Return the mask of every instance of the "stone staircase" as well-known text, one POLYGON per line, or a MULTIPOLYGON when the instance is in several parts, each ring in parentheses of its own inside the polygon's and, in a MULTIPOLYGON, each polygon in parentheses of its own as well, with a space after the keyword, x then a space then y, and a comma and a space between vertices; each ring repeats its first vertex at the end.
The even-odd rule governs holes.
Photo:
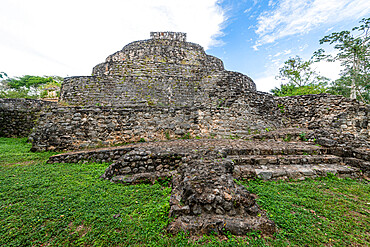
MULTIPOLYGON (((345 146, 332 148, 314 144, 315 131, 304 128, 284 128, 286 129, 273 130, 258 134, 250 135, 247 139, 258 142, 262 140, 269 144, 265 147, 261 147, 257 150, 233 149, 227 150, 227 158, 232 160, 234 164, 234 177, 240 179, 254 179, 259 178, 264 180, 293 179, 299 179, 321 177, 326 176, 330 173, 339 177, 359 178, 369 174, 370 165, 369 158, 369 150, 348 148, 345 146), (277 149, 273 147, 278 143, 285 143, 291 147, 287 148, 277 149)), ((320 140, 315 140, 321 143, 320 140)))
MULTIPOLYGON (((355 157, 349 157, 348 151, 327 148, 308 142, 291 142, 277 141, 273 139, 261 141, 255 140, 248 141, 223 139, 219 140, 209 139, 201 140, 175 140, 164 142, 143 143, 133 144, 125 146, 65 153, 50 157, 49 163, 74 162, 72 163, 89 161, 100 162, 112 162, 110 172, 102 176, 117 182, 141 181, 141 173, 146 176, 153 172, 167 173, 190 160, 207 159, 227 159, 233 163, 233 177, 237 179, 248 179, 279 180, 312 178, 326 176, 330 173, 340 177, 358 178, 362 176, 362 172, 367 172, 370 166, 366 156, 363 151, 361 157, 355 152, 350 153, 355 157)), ((154 177, 160 176, 157 173, 154 177)))
POLYGON ((329 173, 342 177, 347 177, 356 178, 360 176, 360 169, 355 167, 351 167, 345 164, 342 158, 334 155, 325 155, 305 154, 303 155, 236 155, 228 156, 234 163, 234 170, 233 174, 235 178, 242 179, 251 179, 260 178, 264 180, 291 179, 296 179, 313 178, 327 175, 329 173))

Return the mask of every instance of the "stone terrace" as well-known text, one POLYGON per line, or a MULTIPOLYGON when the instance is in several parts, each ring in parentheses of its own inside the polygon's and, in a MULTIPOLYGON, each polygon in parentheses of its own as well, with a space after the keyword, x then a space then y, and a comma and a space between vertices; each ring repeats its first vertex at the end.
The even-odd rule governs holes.
MULTIPOLYGON (((342 177, 358 178, 364 176, 359 167, 369 169, 370 149, 354 150, 350 152, 346 149, 317 146, 306 142, 287 142, 270 139, 265 141, 257 140, 203 139, 194 140, 176 140, 157 142, 132 144, 124 146, 60 154, 49 158, 49 163, 70 162, 85 162, 90 161, 111 163, 101 178, 122 184, 151 183, 159 179, 171 179, 173 188, 170 203, 170 213, 175 219, 168 227, 169 232, 176 233, 182 230, 197 234, 214 232, 221 233, 229 232, 238 235, 242 235, 251 230, 260 230, 266 233, 271 233, 275 231, 274 223, 268 220, 264 212, 258 207, 253 196, 241 186, 237 186, 236 179, 253 179, 258 177, 265 180, 314 178, 320 176, 325 176, 329 173, 342 177)), ((370 170, 364 170, 368 174, 370 170)))

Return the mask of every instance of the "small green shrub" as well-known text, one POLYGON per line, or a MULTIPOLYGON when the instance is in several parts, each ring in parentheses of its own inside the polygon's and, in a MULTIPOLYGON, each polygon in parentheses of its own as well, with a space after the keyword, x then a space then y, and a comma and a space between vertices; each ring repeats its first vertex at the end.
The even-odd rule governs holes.
POLYGON ((188 132, 182 136, 181 139, 191 139, 191 136, 189 132, 188 132))
POLYGON ((302 134, 301 132, 299 136, 301 141, 307 141, 306 134, 307 133, 302 132, 302 134))
POLYGON ((283 141, 288 142, 292 141, 291 140, 291 135, 289 134, 287 134, 283 140, 283 141))
POLYGON ((166 139, 169 140, 171 139, 169 131, 166 131, 165 134, 166 139))
POLYGON ((239 139, 241 138, 236 134, 237 135, 230 135, 229 138, 234 140, 239 139))
POLYGON ((279 109, 280 107, 280 112, 283 113, 285 112, 285 106, 281 104, 276 105, 278 106, 279 109))

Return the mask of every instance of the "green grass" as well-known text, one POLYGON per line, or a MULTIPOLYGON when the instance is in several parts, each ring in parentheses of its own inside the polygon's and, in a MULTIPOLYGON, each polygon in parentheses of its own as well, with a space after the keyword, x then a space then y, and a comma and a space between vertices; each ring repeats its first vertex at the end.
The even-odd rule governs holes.
POLYGON ((278 246, 292 245, 299 246, 352 246, 370 246, 370 188, 369 183, 348 179, 340 179, 332 175, 327 177, 314 180, 308 180, 296 182, 273 182, 251 181, 245 184, 248 190, 259 195, 258 204, 269 213, 269 217, 279 226, 279 230, 271 244, 278 246))
POLYGON ((126 186, 111 183, 97 178, 106 170, 107 164, 46 164, 46 159, 54 153, 29 153, 30 146, 25 139, 0 138, 0 246, 174 246, 190 246, 194 245, 215 246, 295 246, 370 246, 370 226, 370 188, 367 182, 331 177, 318 180, 310 180, 298 182, 273 182, 251 181, 243 183, 248 189, 259 196, 259 205, 268 211, 268 215, 276 222, 279 230, 273 237, 261 236, 257 231, 243 237, 219 236, 190 237, 185 234, 173 236, 166 234, 165 228, 168 223, 169 197, 172 189, 161 184, 126 186))
POLYGON ((0 138, 0 165, 10 165, 18 163, 28 164, 46 160, 50 156, 56 153, 47 152, 35 153, 30 152, 31 144, 27 143, 27 138, 0 138))

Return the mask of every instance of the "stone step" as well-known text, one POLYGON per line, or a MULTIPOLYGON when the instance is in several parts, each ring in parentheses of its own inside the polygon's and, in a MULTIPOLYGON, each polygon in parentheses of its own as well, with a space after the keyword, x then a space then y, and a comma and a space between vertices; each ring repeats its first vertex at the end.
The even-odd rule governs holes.
POLYGON ((301 143, 287 143, 284 145, 273 145, 277 143, 271 142, 266 142, 266 145, 251 146, 247 148, 227 148, 223 150, 228 156, 249 155, 321 155, 329 153, 328 149, 319 146, 313 145, 308 145, 303 144, 299 145, 301 143))
POLYGON ((241 165, 237 165, 234 167, 233 176, 238 179, 251 179, 260 178, 264 180, 295 179, 299 179, 321 177, 326 176, 330 173, 335 175, 339 177, 344 177, 357 178, 361 176, 361 172, 359 168, 351 167, 342 163, 340 164, 315 164, 297 165, 263 166, 241 165))
POLYGON ((314 134, 313 130, 311 130, 304 128, 286 128, 275 130, 268 130, 268 127, 266 130, 262 132, 262 133, 249 135, 247 138, 254 140, 269 140, 284 141, 288 142, 293 141, 306 141, 313 132, 314 134))
POLYGON ((363 160, 354 158, 344 158, 344 162, 348 165, 359 168, 367 177, 370 177, 370 162, 368 161, 363 160))
POLYGON ((250 165, 254 166, 265 165, 294 165, 313 164, 322 163, 327 164, 340 163, 344 160, 340 157, 332 155, 326 155, 321 155, 247 155, 249 156, 243 155, 233 155, 227 156, 227 158, 233 160, 235 165, 250 165))

